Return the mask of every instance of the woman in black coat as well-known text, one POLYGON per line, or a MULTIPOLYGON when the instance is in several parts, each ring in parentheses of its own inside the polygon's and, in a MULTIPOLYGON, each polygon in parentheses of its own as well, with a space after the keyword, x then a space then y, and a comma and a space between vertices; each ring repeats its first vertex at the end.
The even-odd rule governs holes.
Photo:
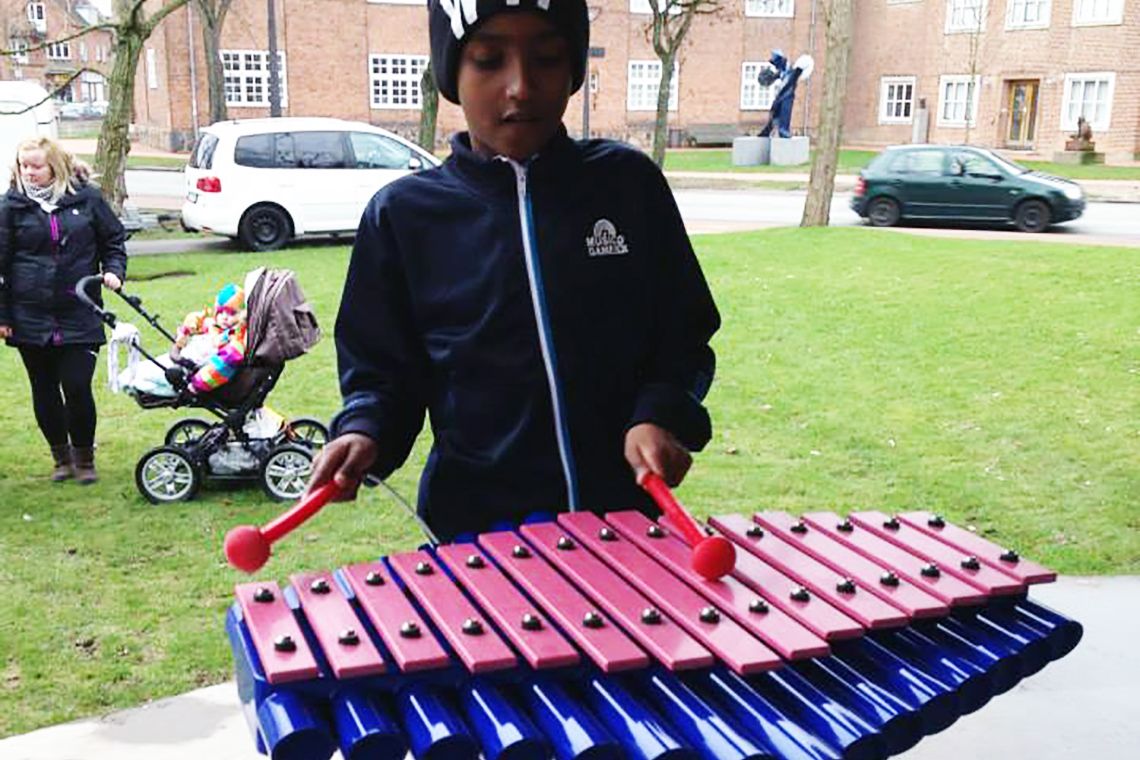
POLYGON ((19 144, 10 189, 0 202, 0 337, 19 350, 30 381, 35 418, 50 447, 55 465, 50 479, 57 482, 74 476, 81 484, 96 482, 94 458, 96 415, 92 384, 99 347, 106 341, 99 317, 79 302, 74 291, 80 278, 101 273, 105 286, 118 290, 126 274, 125 232, 122 225, 97 189, 76 173, 74 160, 59 144, 48 138, 34 138, 19 144))

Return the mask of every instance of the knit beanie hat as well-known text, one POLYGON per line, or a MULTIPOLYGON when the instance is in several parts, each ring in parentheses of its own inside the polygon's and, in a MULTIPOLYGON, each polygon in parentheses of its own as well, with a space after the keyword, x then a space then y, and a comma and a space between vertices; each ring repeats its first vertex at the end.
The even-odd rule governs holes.
POLYGON ((501 12, 535 11, 542 14, 568 40, 572 64, 572 94, 581 87, 585 77, 589 36, 589 22, 585 0, 428 0, 430 40, 432 68, 437 87, 444 98, 458 105, 458 68, 462 46, 476 27, 488 18, 501 12))
POLYGON ((222 288, 217 295, 215 309, 216 312, 226 311, 231 314, 235 314, 241 311, 244 307, 244 291, 238 286, 232 283, 228 283, 222 288))

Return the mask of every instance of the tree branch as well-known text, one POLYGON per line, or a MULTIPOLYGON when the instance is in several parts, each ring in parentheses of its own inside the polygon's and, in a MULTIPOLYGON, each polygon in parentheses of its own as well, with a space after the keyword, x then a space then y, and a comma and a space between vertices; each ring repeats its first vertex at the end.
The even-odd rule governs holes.
POLYGON ((91 72, 103 75, 103 72, 87 67, 82 67, 67 78, 67 80, 50 91, 46 97, 35 103, 18 110, 10 111, 0 111, 1 115, 13 115, 26 113, 33 110, 69 88, 72 83, 84 73, 91 72))
POLYGON ((117 25, 109 22, 105 22, 85 27, 80 31, 73 34, 51 40, 47 40, 20 50, 12 49, 0 49, 0 55, 9 56, 21 55, 38 50, 43 49, 53 44, 67 42, 84 36, 94 31, 101 30, 117 30, 117 25))
POLYGON ((171 13, 179 9, 187 4, 188 0, 171 0, 152 14, 151 17, 139 26, 147 38, 152 33, 159 23, 171 13))

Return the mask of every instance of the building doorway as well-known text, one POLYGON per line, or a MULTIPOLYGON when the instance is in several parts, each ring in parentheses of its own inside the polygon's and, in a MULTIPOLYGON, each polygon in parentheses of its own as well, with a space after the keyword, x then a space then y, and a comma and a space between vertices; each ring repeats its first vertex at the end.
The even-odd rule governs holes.
POLYGON ((1034 146, 1038 105, 1039 80, 1015 80, 1007 82, 1007 100, 1008 128, 1006 134, 1006 147, 1014 149, 1028 149, 1034 146))

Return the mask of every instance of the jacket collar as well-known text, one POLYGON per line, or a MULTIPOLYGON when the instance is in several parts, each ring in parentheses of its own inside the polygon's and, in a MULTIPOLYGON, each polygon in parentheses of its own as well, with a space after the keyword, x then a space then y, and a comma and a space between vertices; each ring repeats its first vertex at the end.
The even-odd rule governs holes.
MULTIPOLYGON (((5 196, 5 200, 13 205, 20 206, 38 206, 39 204, 12 185, 5 196)), ((65 193, 56 203, 57 207, 65 207, 78 203, 86 194, 88 185, 84 184, 79 184, 74 192, 65 193)))
MULTIPOLYGON (((502 157, 489 157, 476 152, 471 146, 469 133, 465 131, 453 135, 450 142, 452 151, 449 162, 462 177, 481 187, 498 190, 514 190, 514 175, 510 163, 502 157)), ((531 176, 544 176, 567 164, 577 153, 577 145, 569 137, 564 126, 560 126, 558 131, 543 149, 521 163, 531 176)))

